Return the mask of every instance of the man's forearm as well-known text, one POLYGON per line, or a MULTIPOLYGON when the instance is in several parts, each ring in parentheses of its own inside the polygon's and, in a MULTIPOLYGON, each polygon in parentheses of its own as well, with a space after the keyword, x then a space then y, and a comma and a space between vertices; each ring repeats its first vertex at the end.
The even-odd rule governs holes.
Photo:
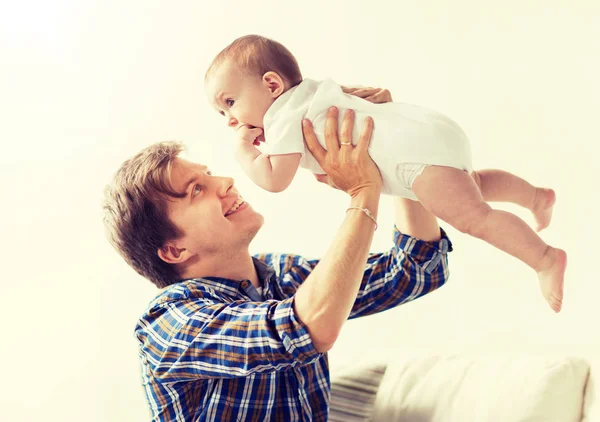
POLYGON ((430 212, 425 209, 420 202, 401 197, 394 197, 395 215, 395 222, 396 226, 401 233, 426 241, 438 241, 441 237, 440 229, 436 217, 430 212))
MULTIPOLYGON (((353 210, 346 213, 344 221, 328 251, 296 293, 294 305, 297 316, 307 327, 316 349, 320 352, 326 351, 332 347, 345 321, 347 320, 359 290, 374 232, 375 224, 363 211, 353 210)), ((377 216, 379 200, 379 191, 363 191, 351 200, 351 205, 369 209, 373 215, 377 216)))

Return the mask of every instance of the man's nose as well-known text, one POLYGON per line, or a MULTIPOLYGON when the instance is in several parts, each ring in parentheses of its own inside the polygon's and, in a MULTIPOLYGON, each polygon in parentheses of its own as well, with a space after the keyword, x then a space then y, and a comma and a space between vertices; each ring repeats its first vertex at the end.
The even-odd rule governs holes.
POLYGON ((223 197, 227 196, 228 192, 233 188, 234 183, 234 179, 230 177, 220 177, 218 188, 218 192, 219 196, 223 197))

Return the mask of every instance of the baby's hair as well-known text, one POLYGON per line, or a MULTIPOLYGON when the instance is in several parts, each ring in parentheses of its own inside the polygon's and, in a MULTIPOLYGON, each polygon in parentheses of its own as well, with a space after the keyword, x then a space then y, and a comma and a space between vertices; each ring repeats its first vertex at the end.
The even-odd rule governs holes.
POLYGON ((210 75, 211 71, 226 60, 231 59, 239 66, 242 71, 247 72, 253 75, 261 76, 270 71, 277 72, 289 86, 287 88, 295 86, 302 82, 302 75, 300 71, 299 66, 295 58, 288 49, 279 42, 257 35, 246 35, 235 40, 218 54, 213 61, 205 75, 205 80, 210 75))

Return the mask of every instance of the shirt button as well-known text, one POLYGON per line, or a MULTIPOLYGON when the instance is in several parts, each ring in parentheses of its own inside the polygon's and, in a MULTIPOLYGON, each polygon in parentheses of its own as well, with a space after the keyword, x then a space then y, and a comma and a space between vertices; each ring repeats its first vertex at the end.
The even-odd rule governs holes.
POLYGON ((241 287, 245 289, 249 286, 249 282, 246 280, 245 280, 241 282, 241 287))

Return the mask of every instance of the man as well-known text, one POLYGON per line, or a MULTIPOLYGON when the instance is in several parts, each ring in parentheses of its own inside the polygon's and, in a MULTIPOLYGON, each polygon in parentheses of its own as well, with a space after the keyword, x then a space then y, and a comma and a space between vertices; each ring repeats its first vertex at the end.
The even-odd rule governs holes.
POLYGON ((338 140, 337 111, 334 107, 328 112, 325 137, 327 151, 319 145, 309 122, 303 125, 306 144, 327 175, 318 179, 349 194, 351 203, 325 257, 312 261, 296 255, 277 254, 249 255, 249 244, 262 225, 264 218, 242 199, 231 178, 212 175, 207 167, 178 158, 181 146, 170 142, 152 145, 124 163, 106 192, 105 221, 111 242, 132 267, 163 289, 140 319, 134 331, 139 342, 144 386, 154 421, 242 420, 255 421, 327 421, 330 384, 326 352, 333 346, 345 320, 376 313, 422 296, 441 286, 448 277, 446 252, 452 247, 435 219, 417 202, 396 198, 396 227, 393 248, 385 253, 368 254, 376 223, 382 180, 367 150, 372 130, 372 120, 368 120, 355 146, 352 142, 353 113, 345 114, 338 140))

